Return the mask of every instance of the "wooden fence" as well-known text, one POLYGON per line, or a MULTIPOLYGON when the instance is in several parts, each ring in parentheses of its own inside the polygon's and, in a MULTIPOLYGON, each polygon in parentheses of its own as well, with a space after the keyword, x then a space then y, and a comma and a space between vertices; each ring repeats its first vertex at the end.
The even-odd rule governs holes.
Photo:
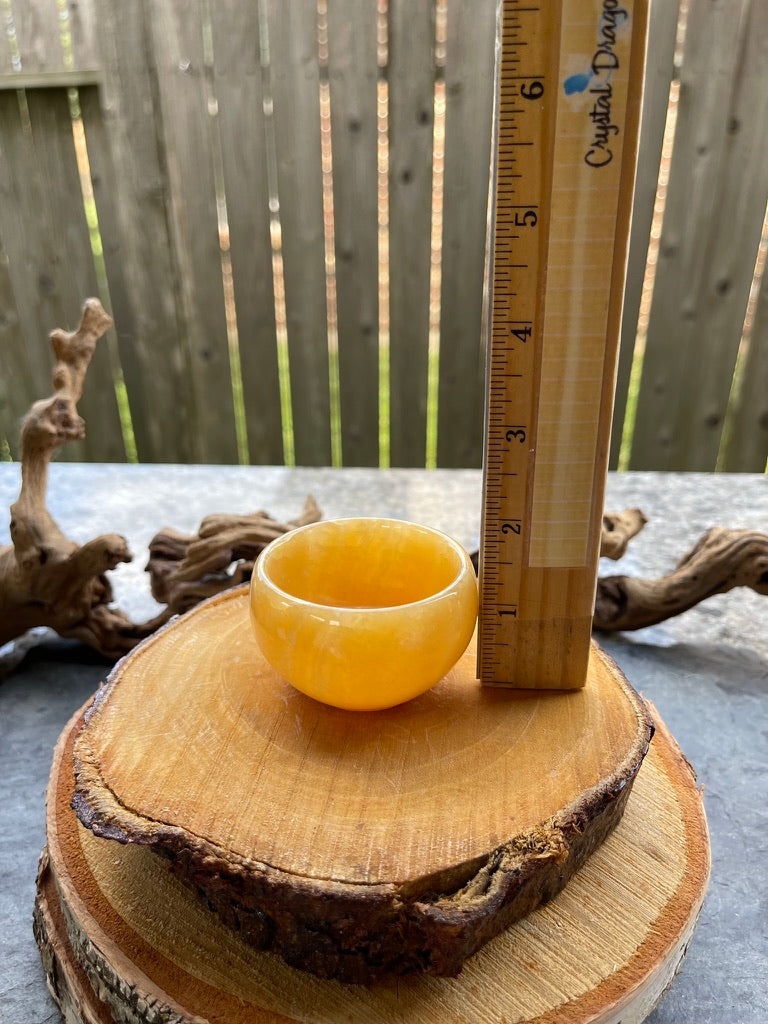
MULTIPOLYGON (((0 308, 0 444, 15 455, 19 419, 32 399, 50 393, 49 330, 75 324, 82 298, 96 293, 113 312, 117 328, 95 358, 80 409, 90 427, 87 440, 63 454, 72 459, 373 465, 480 465, 483 427, 483 262, 487 211, 496 0, 0 0, 0 308)), ((648 70, 611 460, 635 468, 764 470, 768 448, 768 273, 759 281, 768 179, 768 0, 683 0, 682 25, 678 0, 657 0, 652 7, 648 70), (656 194, 670 94, 676 121, 667 184, 656 194), (649 276, 648 251, 655 277, 646 328, 649 276), (660 239, 659 208, 666 191, 660 239)))

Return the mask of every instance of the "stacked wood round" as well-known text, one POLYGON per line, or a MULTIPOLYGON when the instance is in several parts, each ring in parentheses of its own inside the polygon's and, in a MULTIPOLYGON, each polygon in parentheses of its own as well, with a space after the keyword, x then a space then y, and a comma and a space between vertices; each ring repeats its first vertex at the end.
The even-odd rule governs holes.
POLYGON ((474 650, 430 693, 397 709, 362 715, 325 708, 291 689, 267 667, 251 637, 244 590, 216 598, 160 632, 117 667, 89 710, 69 724, 57 747, 48 799, 48 844, 39 875, 36 930, 52 990, 71 1021, 118 1021, 299 1022, 361 1021, 604 1022, 642 1021, 674 974, 694 928, 708 878, 709 850, 702 806, 691 769, 661 723, 639 773, 650 731, 644 707, 611 662, 593 648, 588 686, 565 695, 485 690, 474 680, 474 650), (392 935, 402 935, 402 960, 391 961, 392 935), (387 962, 381 971, 374 955, 377 937, 387 962), (73 812, 73 763, 78 773, 74 801, 86 829, 73 812), (285 958, 328 977, 330 981, 288 965, 285 958), (351 975, 368 985, 345 984, 351 975))

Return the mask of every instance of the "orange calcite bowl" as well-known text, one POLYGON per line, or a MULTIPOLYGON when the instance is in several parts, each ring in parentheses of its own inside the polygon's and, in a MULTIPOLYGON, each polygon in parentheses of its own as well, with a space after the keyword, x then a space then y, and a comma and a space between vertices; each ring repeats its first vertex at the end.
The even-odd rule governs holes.
POLYGON ((478 594, 475 573, 466 551, 456 541, 437 531, 414 523, 378 518, 357 518, 320 522, 293 531, 272 542, 259 557, 252 578, 250 596, 251 619, 259 646, 272 667, 298 690, 329 705, 350 710, 376 710, 394 706, 423 693, 438 682, 463 654, 473 633, 477 616, 478 594))

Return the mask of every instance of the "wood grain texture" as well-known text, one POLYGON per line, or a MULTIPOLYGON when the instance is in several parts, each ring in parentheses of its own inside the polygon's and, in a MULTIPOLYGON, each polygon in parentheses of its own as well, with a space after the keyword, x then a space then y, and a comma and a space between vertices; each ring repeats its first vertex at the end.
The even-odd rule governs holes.
POLYGON ((388 70, 389 106, 389 192, 390 386, 390 463, 394 466, 424 467, 426 460, 426 433, 431 255, 431 233, 435 72, 435 13, 433 0, 415 5, 409 0, 391 0, 389 7, 389 47, 388 70))
POLYGON ((768 9, 766 0, 692 2, 688 18, 676 132, 630 463, 631 469, 680 470, 710 470, 715 466, 768 196, 768 92, 756 83, 766 66, 768 37, 764 27, 768 9))
POLYGON ((354 0, 337 0, 328 6, 328 74, 331 116, 336 289, 342 457, 343 464, 376 466, 379 462, 378 425, 379 358, 378 243, 377 13, 375 4, 361 5, 354 0))
POLYGON ((631 31, 617 35, 616 61, 622 73, 610 76, 611 116, 621 128, 602 154, 600 134, 595 134, 591 96, 536 105, 527 102, 516 69, 530 78, 540 71, 548 84, 569 69, 569 52, 588 52, 603 14, 600 3, 590 4, 594 22, 584 19, 584 5, 572 1, 535 8, 535 20, 525 27, 531 39, 518 42, 516 5, 505 3, 502 36, 491 324, 488 366, 488 398, 480 572, 480 671, 484 685, 563 689, 582 686, 587 677, 621 313, 636 162, 648 7, 644 0, 631 5, 631 31), (524 195, 532 208, 518 208, 524 195))
POLYGON ((61 43, 61 32, 56 4, 14 3, 12 16, 19 53, 21 68, 24 72, 55 73, 66 69, 64 55, 61 43))
POLYGON ((768 273, 763 270, 747 352, 743 362, 741 383, 728 424, 728 433, 722 468, 724 471, 765 472, 768 458, 768 373, 768 273))
MULTIPOLYGON (((2 313, 0 320, 0 349, 3 353, 4 371, 0 378, 0 438, 4 438, 8 444, 13 458, 18 458, 21 422, 28 405, 27 395, 35 393, 31 381, 29 365, 7 260, 0 228, 0 309, 2 313)), ((0 177, 4 161, 0 153, 0 177)))
POLYGON ((491 149, 491 130, 494 89, 494 51, 496 31, 495 4, 448 4, 445 78, 446 100, 439 370, 437 464, 450 468, 482 465, 485 368, 485 339, 482 327, 483 287, 491 149))
MULTIPOLYGON (((34 389, 23 396, 27 405, 48 392, 51 364, 48 334, 57 327, 70 328, 78 323, 81 300, 98 292, 73 143, 72 121, 65 91, 29 92, 25 100, 29 121, 23 116, 17 94, 5 91, 0 98, 0 130, 3 140, 3 152, 0 156, 0 234, 9 256, 8 272, 25 347, 23 385, 34 389)), ((99 426, 62 456, 71 461, 124 461, 125 457, 107 344, 94 358, 88 385, 80 406, 83 417, 99 426)))
POLYGON ((639 1024, 653 1008, 678 967, 694 929, 708 879, 709 849, 702 803, 691 768, 658 718, 656 736, 634 787, 621 823, 561 894, 485 946, 455 979, 418 976, 364 988, 323 981, 284 965, 279 958, 252 950, 227 928, 147 848, 100 839, 78 824, 69 806, 72 794, 72 742, 81 717, 78 713, 63 732, 56 751, 48 794, 47 831, 49 857, 38 879, 37 917, 50 920, 48 940, 37 931, 46 958, 51 946, 67 956, 62 984, 71 979, 73 960, 87 975, 117 1021, 229 1024, 332 1024, 344 1018, 368 1024, 389 1022, 471 1024, 639 1024))
MULTIPOLYGON (((62 90, 48 95, 40 91, 28 92, 27 100, 33 135, 36 165, 47 210, 47 224, 41 228, 37 243, 49 261, 55 283, 54 292, 64 320, 48 324, 43 339, 55 328, 75 329, 79 321, 80 307, 85 297, 98 295, 99 290, 84 207, 74 143, 71 113, 66 93, 62 90)), ((108 333, 105 344, 97 350, 89 370, 89 384, 79 403, 80 413, 92 429, 87 432, 81 452, 73 445, 62 453, 64 459, 109 462, 123 462, 126 456, 115 393, 110 344, 115 339, 108 333)), ((41 280, 41 291, 46 287, 41 280)))
POLYGON ((65 1024, 114 1024, 114 1019, 106 1003, 99 999, 85 971, 75 957, 67 937, 66 926, 50 868, 47 848, 40 857, 33 921, 33 933, 39 949, 49 991, 60 1010, 65 1024))
POLYGON ((32 81, 38 86, 62 86, 69 76, 69 85, 76 86, 86 80, 90 82, 97 78, 101 63, 97 37, 97 28, 100 0, 67 0, 62 11, 55 1, 43 0, 18 0, 6 7, 4 18, 6 30, 1 34, 6 37, 0 44, 0 74, 10 73, 18 78, 22 88, 32 81), (11 29, 15 36, 15 43, 18 47, 18 66, 12 69, 10 37, 11 29), (62 31, 68 36, 68 52, 63 48, 62 31))
POLYGON ((21 412, 37 397, 46 393, 50 383, 51 355, 47 335, 50 330, 63 324, 63 319, 57 319, 61 308, 49 298, 55 287, 49 256, 38 243, 38 225, 35 212, 43 208, 38 174, 29 172, 29 167, 36 167, 30 133, 24 130, 18 94, 14 92, 0 94, 0 131, 3 141, 0 151, 0 234, 8 259, 7 268, 8 284, 15 303, 20 331, 23 338, 22 351, 9 354, 7 366, 15 389, 25 388, 17 400, 21 412))
POLYGON ((650 3, 646 60, 638 152, 638 162, 633 198, 626 282, 625 286, 609 462, 609 469, 616 469, 618 465, 643 287, 667 116, 671 83, 675 72, 674 61, 679 11, 679 0, 650 3))
POLYGON ((295 691, 269 668, 251 634, 246 587, 209 601, 164 630, 115 670, 94 704, 76 747, 78 815, 98 835, 155 847, 172 855, 176 868, 252 944, 278 950, 289 961, 322 975, 360 981, 421 968, 435 974, 454 974, 468 956, 503 927, 555 893, 615 825, 648 744, 651 730, 642 704, 607 658, 594 648, 588 687, 558 696, 488 692, 476 682, 474 645, 437 687, 416 700, 384 712, 350 714, 316 703, 295 691))
POLYGON ((36 245, 36 228, 29 225, 30 201, 36 195, 35 180, 25 182, 20 173, 30 155, 30 146, 22 128, 18 95, 14 92, 0 94, 0 131, 3 141, 0 151, 0 236, 3 253, 2 280, 3 321, 3 390, 2 429, 15 457, 19 455, 21 420, 32 401, 45 394, 50 384, 51 354, 46 332, 58 324, 49 322, 46 330, 36 315, 32 318, 31 311, 37 312, 41 304, 38 289, 45 270, 36 245))
POLYGON ((214 87, 218 113, 238 337, 246 415, 249 461, 256 464, 274 464, 283 462, 283 445, 279 387, 268 182, 263 77, 258 5, 229 0, 213 5, 211 23, 214 58, 214 87))
POLYGON ((11 39, 10 35, 7 31, 0 34, 0 81, 8 78, 19 72, 14 70, 14 54, 12 51, 11 39))
POLYGON ((273 107, 277 186, 279 200, 295 456, 297 465, 331 465, 331 454, 329 370, 319 94, 320 87, 317 36, 317 5, 315 0, 298 0, 288 5, 279 0, 266 0, 270 68, 269 78, 273 107))
POLYGON ((164 142, 156 127, 157 86, 144 5, 109 4, 108 16, 97 19, 99 49, 104 67, 103 89, 80 91, 93 186, 122 369, 128 393, 138 459, 143 462, 193 462, 195 447, 193 388, 188 387, 184 351, 178 340, 186 335, 184 313, 178 292, 178 273, 166 205, 170 190, 164 142))
POLYGON ((87 82, 94 85, 99 79, 101 63, 97 40, 97 6, 101 0, 67 0, 64 11, 46 0, 26 0, 6 5, 4 16, 5 31, 0 34, 0 88, 76 87, 87 82), (65 53, 62 36, 63 32, 67 36, 68 46, 65 53))
POLYGON ((67 21, 66 26, 70 34, 72 62, 74 70, 82 73, 102 68, 102 63, 98 39, 98 24, 101 8, 101 0, 67 0, 67 21))
POLYGON ((191 393, 193 405, 193 461, 208 463, 238 463, 232 384, 224 299, 214 163, 216 156, 204 36, 204 6, 191 0, 174 0, 173 4, 150 0, 147 6, 157 90, 158 127, 166 148, 169 189, 168 208, 178 274, 175 284, 185 316, 186 331, 176 341, 183 347, 187 388, 191 393))

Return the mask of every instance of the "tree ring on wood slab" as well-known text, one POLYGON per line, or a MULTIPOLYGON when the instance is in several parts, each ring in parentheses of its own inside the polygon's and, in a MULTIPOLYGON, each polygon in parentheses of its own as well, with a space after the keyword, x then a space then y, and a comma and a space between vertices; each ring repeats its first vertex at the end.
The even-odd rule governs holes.
POLYGON ((150 847, 169 858, 173 870, 249 944, 280 953, 288 963, 322 977, 367 984, 388 975, 414 972, 452 976, 487 940, 557 894, 618 823, 654 730, 645 706, 610 660, 593 644, 587 687, 564 693, 484 689, 475 678, 475 644, 435 688, 408 704, 374 713, 349 713, 314 702, 280 679, 262 656, 249 627, 247 589, 217 596, 155 634, 119 663, 95 698, 74 747, 76 785, 72 803, 82 823, 100 837, 150 847))
POLYGON ((361 1024, 435 1024, 638 1024, 646 1018, 672 980, 691 938, 704 897, 709 869, 709 846, 701 796, 693 771, 657 716, 657 732, 619 825, 558 896, 496 937, 468 961, 457 979, 415 975, 366 987, 341 985, 296 972, 276 956, 250 948, 171 873, 150 847, 101 840, 80 825, 70 807, 73 789, 72 748, 82 711, 66 726, 55 751, 47 802, 47 841, 37 882, 35 932, 50 990, 69 1024, 222 1024, 326 1024, 344 1019, 361 1024))

